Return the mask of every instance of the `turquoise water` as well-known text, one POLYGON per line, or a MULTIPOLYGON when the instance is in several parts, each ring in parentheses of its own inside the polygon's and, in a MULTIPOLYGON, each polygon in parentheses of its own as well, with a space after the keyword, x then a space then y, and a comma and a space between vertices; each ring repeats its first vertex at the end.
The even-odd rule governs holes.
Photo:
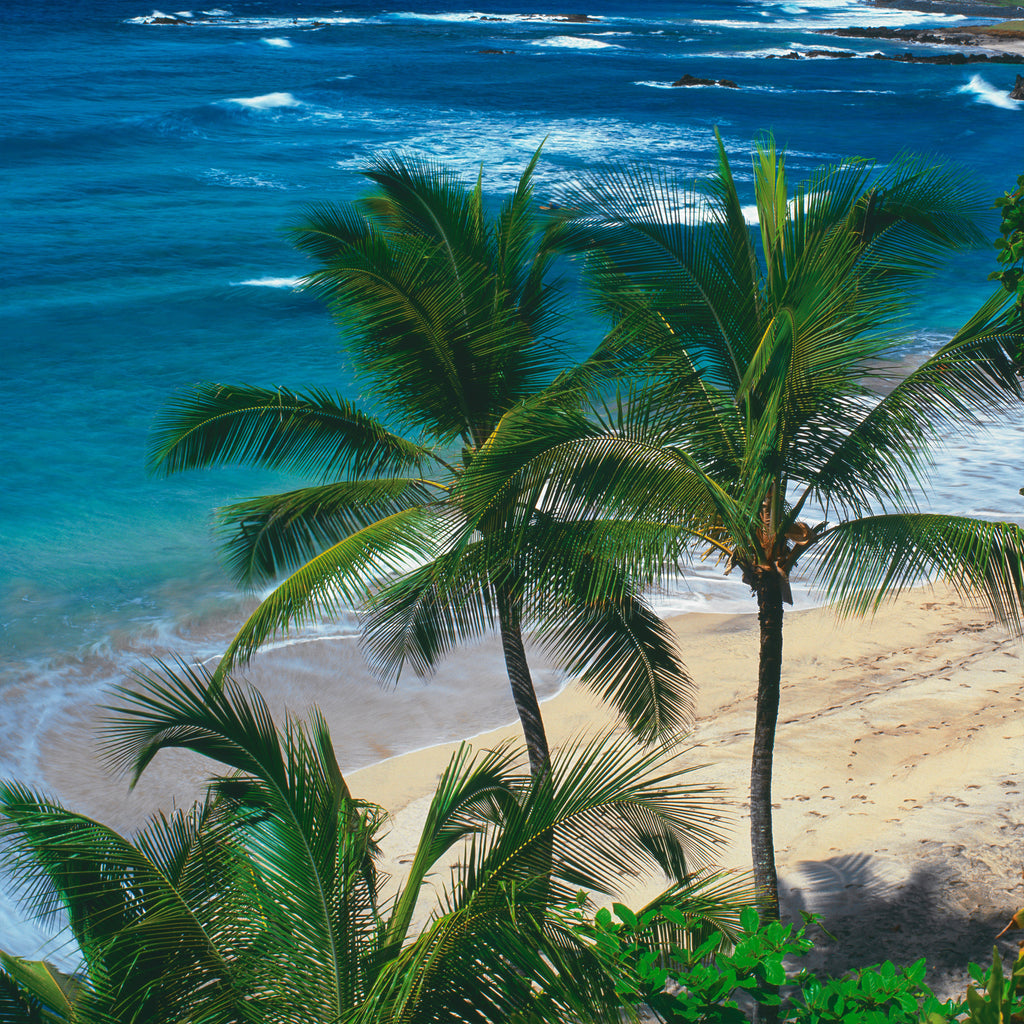
MULTIPOLYGON (((919 25, 965 20, 841 2, 577 2, 573 9, 598 20, 574 25, 503 2, 466 9, 444 2, 323 4, 302 0, 253 1, 185 13, 192 25, 162 25, 136 0, 71 3, 8 0, 3 9, 4 58, 2 294, 3 326, 0 611, 0 693, 4 693, 0 770, 38 779, 41 739, 53 716, 153 655, 211 656, 237 624, 241 599, 219 567, 209 528, 213 507, 282 483, 271 475, 232 470, 159 481, 144 475, 144 448, 152 415, 175 389, 200 379, 330 387, 357 398, 325 310, 292 287, 307 268, 284 236, 307 202, 352 197, 362 189, 358 172, 379 149, 401 148, 443 160, 500 193, 544 139, 540 192, 598 162, 650 158, 687 174, 708 169, 717 125, 743 185, 749 181, 748 147, 767 128, 787 147, 793 179, 822 162, 855 153, 887 161, 906 149, 962 161, 991 196, 1009 188, 1021 169, 1024 105, 1005 98, 1015 69, 912 65, 865 59, 883 43, 821 37, 817 29, 850 24, 919 25), (768 55, 820 47, 848 49, 864 59, 767 60, 768 55), (669 87, 683 73, 736 80, 741 89, 669 87)), ((945 508, 1006 518, 1020 517, 1024 440, 1019 423, 996 422, 980 458, 975 438, 954 438, 933 496, 945 508)), ((951 334, 988 291, 989 252, 963 258, 921 301, 902 341, 908 353, 951 334)), ((704 581, 665 603, 674 608, 748 608, 742 586, 704 581)), ((582 308, 574 308, 565 331, 566 360, 588 349, 598 332, 582 308)))

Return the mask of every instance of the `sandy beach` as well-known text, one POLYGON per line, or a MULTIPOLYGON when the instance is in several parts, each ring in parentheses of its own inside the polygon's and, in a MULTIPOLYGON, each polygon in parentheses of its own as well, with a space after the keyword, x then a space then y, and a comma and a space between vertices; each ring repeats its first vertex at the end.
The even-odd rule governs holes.
MULTIPOLYGON (((982 610, 964 607, 948 591, 914 591, 870 620, 838 621, 827 608, 796 612, 787 616, 782 697, 774 775, 775 834, 784 913, 820 912, 836 941, 822 938, 817 960, 831 972, 887 958, 906 963, 927 955, 936 987, 951 994, 961 988, 966 961, 989 959, 994 936, 1024 900, 1024 648, 982 610)), ((491 643, 458 651, 431 683, 405 682, 391 692, 370 685, 357 651, 349 644, 349 664, 338 663, 338 651, 316 644, 259 657, 249 673, 277 714, 318 703, 329 720, 342 763, 350 757, 349 739, 360 731, 379 731, 383 760, 348 774, 352 791, 387 808, 393 815, 382 866, 397 876, 412 850, 434 783, 455 747, 454 741, 387 758, 388 743, 401 743, 401 720, 444 713, 481 748, 519 734, 517 726, 489 727, 495 721, 513 721, 497 651, 491 643)), ((672 620, 699 691, 691 749, 679 757, 680 765, 707 765, 693 779, 722 789, 723 810, 734 819, 732 841, 721 851, 721 864, 743 871, 750 866, 745 806, 757 647, 755 615, 690 615, 672 620)), ((161 755, 134 792, 105 774, 91 750, 98 708, 83 708, 48 738, 47 780, 68 804, 130 829, 152 809, 190 802, 204 777, 203 763, 172 754, 161 755)), ((543 705, 552 746, 614 726, 613 717, 587 691, 571 683, 543 705)), ((537 674, 548 693, 558 685, 555 673, 542 667, 537 674)), ((631 898, 655 891, 656 881, 639 879, 631 898)), ((1004 953, 1016 948, 1017 935, 1003 939, 1004 953)))

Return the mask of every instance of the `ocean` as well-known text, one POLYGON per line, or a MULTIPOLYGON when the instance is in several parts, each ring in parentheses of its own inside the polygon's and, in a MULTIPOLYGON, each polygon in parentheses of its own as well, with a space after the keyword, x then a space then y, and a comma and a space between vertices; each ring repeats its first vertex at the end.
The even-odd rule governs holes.
MULTIPOLYGON (((353 198, 364 189, 359 173, 377 151, 398 149, 443 161, 498 194, 509 188, 540 143, 539 194, 597 163, 649 159, 690 176, 709 170, 718 127, 742 188, 750 183, 750 143, 768 129, 786 149, 793 182, 823 162, 854 154, 886 162, 909 150, 964 163, 992 197, 1012 187, 1023 169, 1024 104, 1006 98, 1017 69, 1009 65, 933 66, 869 59, 869 54, 903 52, 908 44, 827 37, 818 30, 849 25, 921 26, 969 23, 965 14, 922 13, 836 0, 699 2, 599 0, 542 10, 508 1, 466 9, 445 0, 334 5, 310 0, 245 0, 206 10, 154 12, 137 0, 6 0, 2 10, 3 159, 2 310, 0 566, 0 773, 43 783, 47 748, 65 712, 157 657, 213 658, 238 626, 245 602, 220 566, 211 528, 213 507, 292 483, 273 474, 231 469, 154 481, 143 468, 147 434, 154 414, 175 390, 200 380, 330 388, 358 399, 328 314, 294 285, 310 269, 285 236, 307 203, 353 198), (684 74, 735 81, 740 88, 670 86, 684 74), (821 48, 846 51, 851 58, 766 59, 821 48), (588 14, 587 22, 565 21, 563 13, 588 14)), ((1024 426, 996 415, 985 437, 952 437, 927 501, 939 509, 1024 522, 1024 426)), ((899 344, 907 359, 951 335, 988 293, 993 252, 964 254, 919 296, 899 344)), ((661 600, 667 610, 751 611, 742 583, 705 575, 661 600)), ((0 892, 0 948, 34 956, 43 937, 0 892)), ((600 331, 578 298, 565 329, 566 361, 589 350, 600 331)), ((371 755, 342 750, 342 764, 355 767, 371 755)), ((355 622, 341 624, 339 634, 354 645, 355 622)), ((447 738, 440 725, 415 744, 447 738)))

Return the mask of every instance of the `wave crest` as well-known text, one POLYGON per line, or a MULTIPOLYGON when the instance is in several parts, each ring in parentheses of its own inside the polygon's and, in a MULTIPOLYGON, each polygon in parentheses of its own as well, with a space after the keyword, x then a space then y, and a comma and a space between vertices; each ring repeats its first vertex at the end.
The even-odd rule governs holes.
POLYGON ((974 94, 976 102, 985 103, 1002 109, 1015 110, 1024 110, 1024 101, 1012 99, 1006 91, 996 88, 986 81, 979 73, 972 77, 970 81, 956 90, 960 94, 974 94))
POLYGON ((552 47, 582 49, 622 48, 613 44, 602 41, 591 36, 582 37, 572 36, 554 36, 534 41, 531 45, 545 47, 552 47))
POLYGON ((293 107, 301 105, 290 92, 274 92, 260 96, 248 98, 233 98, 228 101, 252 109, 271 109, 283 107, 293 107))
POLYGON ((297 277, 265 277, 263 278, 253 279, 237 282, 232 282, 232 286, 268 287, 282 289, 297 289, 301 283, 301 279, 297 277))

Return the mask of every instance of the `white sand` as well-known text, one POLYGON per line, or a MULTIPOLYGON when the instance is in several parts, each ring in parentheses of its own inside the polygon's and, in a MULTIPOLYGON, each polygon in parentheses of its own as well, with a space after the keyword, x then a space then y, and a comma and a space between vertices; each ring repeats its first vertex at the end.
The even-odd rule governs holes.
MULTIPOLYGON (((927 954, 940 986, 958 988, 965 961, 990 957, 993 937, 1024 900, 1024 800, 1024 668, 1021 645, 982 611, 963 608, 945 592, 916 591, 869 620, 837 622, 827 609, 790 613, 786 620, 782 698, 775 761, 775 836, 785 912, 805 908, 823 914, 839 942, 823 944, 821 955, 830 971, 890 957, 905 963, 927 954)), ((698 715, 686 764, 707 763, 698 779, 722 787, 736 822, 732 844, 722 851, 722 864, 745 869, 750 865, 745 809, 757 650, 756 616, 688 615, 673 620, 690 670, 699 684, 698 715)), ((367 721, 366 683, 337 685, 339 670, 362 679, 364 671, 350 654, 347 666, 313 656, 315 645, 303 653, 304 665, 257 663, 252 674, 278 713, 285 703, 298 714, 314 701, 325 711, 343 763, 350 763, 345 738, 378 723, 381 757, 402 742, 397 715, 419 717, 419 702, 437 683, 377 693, 367 721)), ((133 795, 104 775, 89 749, 96 709, 81 709, 80 717, 51 735, 48 780, 67 803, 124 827, 132 827, 152 807, 191 800, 203 778, 204 764, 177 754, 161 755, 133 795)), ((383 805, 393 814, 392 831, 385 844, 385 870, 399 874, 413 847, 434 784, 455 746, 454 742, 419 750, 348 773, 353 792, 383 805)), ((463 734, 472 734, 476 710, 457 695, 474 690, 505 721, 513 720, 497 653, 492 645, 462 651, 439 673, 445 689, 430 715, 449 714, 463 734)), ((551 745, 612 726, 611 715, 587 692, 574 684, 543 704, 551 745)), ((519 734, 516 725, 477 735, 473 745, 484 747, 519 734)), ((1004 952, 1015 951, 1017 935, 1006 938, 1004 952)), ((554 673, 540 672, 548 688, 554 685, 554 673)))

